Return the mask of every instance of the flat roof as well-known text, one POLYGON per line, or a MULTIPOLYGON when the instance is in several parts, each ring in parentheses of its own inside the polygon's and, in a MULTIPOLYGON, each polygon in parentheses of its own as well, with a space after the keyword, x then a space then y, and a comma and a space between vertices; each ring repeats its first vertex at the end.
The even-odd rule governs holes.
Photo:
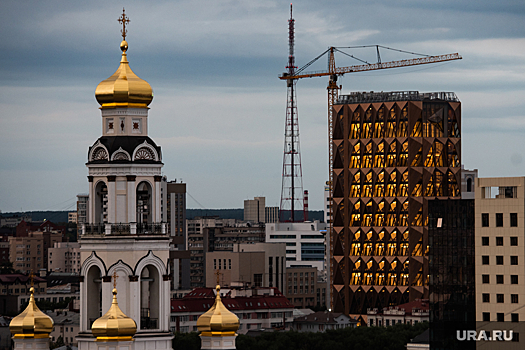
POLYGON ((350 94, 340 95, 335 104, 344 104, 365 103, 380 102, 403 101, 412 101, 435 100, 441 100, 449 102, 460 102, 460 101, 454 92, 424 92, 424 93, 416 91, 405 91, 377 92, 371 91, 369 92, 351 92, 350 94))

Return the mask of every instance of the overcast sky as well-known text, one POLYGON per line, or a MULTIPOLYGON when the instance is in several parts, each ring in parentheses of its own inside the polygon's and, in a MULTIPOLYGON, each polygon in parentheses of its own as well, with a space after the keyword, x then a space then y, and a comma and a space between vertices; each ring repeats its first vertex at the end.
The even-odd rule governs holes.
MULTIPOLYGON (((280 196, 286 98, 286 85, 278 79, 287 64, 289 2, 257 0, 229 1, 37 1, 1 0, 0 5, 0 210, 4 212, 25 210, 74 210, 77 193, 88 192, 86 160, 88 148, 101 136, 101 116, 94 95, 95 86, 116 71, 120 58, 120 27, 117 21, 124 5, 131 21, 128 27, 128 59, 134 72, 152 86, 155 96, 149 110, 149 136, 162 147, 165 176, 187 183, 189 208, 241 208, 245 199, 265 195, 267 205, 278 205, 280 196)), ((525 175, 525 1, 474 1, 430 0, 382 1, 307 1, 294 2, 296 26, 296 62, 299 68, 331 46, 380 45, 431 55, 459 52, 464 59, 448 63, 352 74, 340 79, 343 94, 355 91, 454 91, 462 102, 462 161, 467 169, 478 168, 480 177, 525 175)), ((297 89, 304 188, 310 191, 310 209, 323 209, 323 184, 327 179, 327 78, 299 80, 297 89)), ((375 50, 355 49, 346 51, 371 62, 375 61, 375 50)), ((385 61, 412 57, 386 52, 380 54, 385 61)), ((336 56, 338 67, 359 63, 343 56, 336 56)), ((326 69, 327 61, 324 57, 311 70, 326 69)))

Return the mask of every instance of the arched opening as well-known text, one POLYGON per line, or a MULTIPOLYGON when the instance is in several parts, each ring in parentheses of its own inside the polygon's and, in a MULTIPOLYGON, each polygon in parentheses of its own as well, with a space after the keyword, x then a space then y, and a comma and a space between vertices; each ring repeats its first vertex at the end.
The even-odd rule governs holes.
POLYGON ((140 276, 141 300, 140 308, 141 306, 140 329, 159 329, 159 315, 160 289, 161 279, 157 269, 152 265, 147 265, 142 271, 140 276))
POLYGON ((94 223, 104 224, 108 222, 107 212, 108 190, 106 184, 102 181, 97 183, 95 190, 95 208, 94 223))
POLYGON ((467 178, 467 192, 472 192, 472 178, 467 178))
POLYGON ((143 224, 152 223, 152 213, 151 208, 152 194, 152 190, 151 185, 147 182, 144 181, 139 183, 136 190, 136 220, 138 224, 143 224))
POLYGON ((97 266, 91 266, 88 271, 85 280, 87 285, 85 299, 86 297, 87 311, 87 321, 88 329, 91 329, 91 326, 96 319, 102 316, 102 291, 101 276, 102 276, 100 268, 97 266))

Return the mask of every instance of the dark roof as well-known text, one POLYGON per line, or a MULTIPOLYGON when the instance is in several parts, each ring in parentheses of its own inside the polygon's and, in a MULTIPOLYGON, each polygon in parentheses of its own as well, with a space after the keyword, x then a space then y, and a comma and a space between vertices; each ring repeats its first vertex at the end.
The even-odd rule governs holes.
MULTIPOLYGON (((161 147, 156 145, 156 144, 152 139, 147 136, 102 136, 91 146, 89 148, 88 154, 90 153, 92 148, 99 142, 104 145, 109 153, 109 158, 116 151, 121 148, 126 151, 132 156, 135 149, 145 142, 155 148, 160 159, 162 158, 161 151, 161 147)), ((157 163, 161 163, 161 161, 143 160, 135 160, 134 163, 142 163, 146 164, 157 163)), ((98 160, 90 162, 88 158, 88 164, 103 164, 110 162, 107 160, 98 160)), ((111 163, 130 163, 130 161, 120 160, 115 160, 111 163)))
POLYGON ((429 344, 429 329, 426 329, 424 332, 418 335, 413 339, 412 339, 410 343, 420 343, 429 344))
MULTIPOLYGON (((247 297, 241 296, 231 297, 231 293, 226 294, 226 296, 221 297, 222 302, 230 311, 241 310, 263 310, 272 309, 293 308, 293 306, 286 297, 281 294, 276 288, 271 288, 275 290, 273 296, 267 295, 258 295, 247 297)), ((210 309, 214 302, 215 296, 212 288, 197 288, 181 299, 171 299, 171 313, 182 312, 204 312, 210 309)))
MULTIPOLYGON (((15 282, 26 283, 30 278, 31 277, 22 274, 0 274, 0 282, 5 283, 17 283, 15 282)), ((40 277, 36 276, 33 277, 33 278, 35 282, 45 282, 46 280, 40 277)))
MULTIPOLYGON (((342 315, 342 313, 338 313, 323 311, 319 311, 321 312, 316 312, 308 315, 297 318, 293 321, 296 323, 308 323, 329 324, 336 324, 336 318, 342 315)), ((350 318, 350 322, 358 323, 351 318, 350 318)))

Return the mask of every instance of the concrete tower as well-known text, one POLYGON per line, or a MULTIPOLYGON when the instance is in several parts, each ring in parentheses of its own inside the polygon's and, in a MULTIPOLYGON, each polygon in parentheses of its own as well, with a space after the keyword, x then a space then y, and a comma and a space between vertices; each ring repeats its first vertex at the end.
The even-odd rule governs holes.
POLYGON ((123 27, 122 32, 123 40, 120 45, 122 55, 119 68, 113 75, 98 85, 95 96, 101 106, 102 122, 102 136, 89 148, 87 165, 89 172, 89 206, 87 223, 83 225, 80 241, 82 266, 80 275, 81 303, 80 333, 78 339, 79 349, 95 349, 95 339, 90 328, 95 320, 112 305, 112 276, 117 276, 115 287, 119 292, 119 305, 123 312, 137 323, 137 333, 133 336, 135 349, 171 349, 171 334, 169 330, 169 302, 170 276, 168 268, 170 237, 161 218, 161 150, 148 135, 148 106, 154 97, 149 84, 133 73, 127 60, 126 26, 129 21, 124 12, 119 19, 123 27))

